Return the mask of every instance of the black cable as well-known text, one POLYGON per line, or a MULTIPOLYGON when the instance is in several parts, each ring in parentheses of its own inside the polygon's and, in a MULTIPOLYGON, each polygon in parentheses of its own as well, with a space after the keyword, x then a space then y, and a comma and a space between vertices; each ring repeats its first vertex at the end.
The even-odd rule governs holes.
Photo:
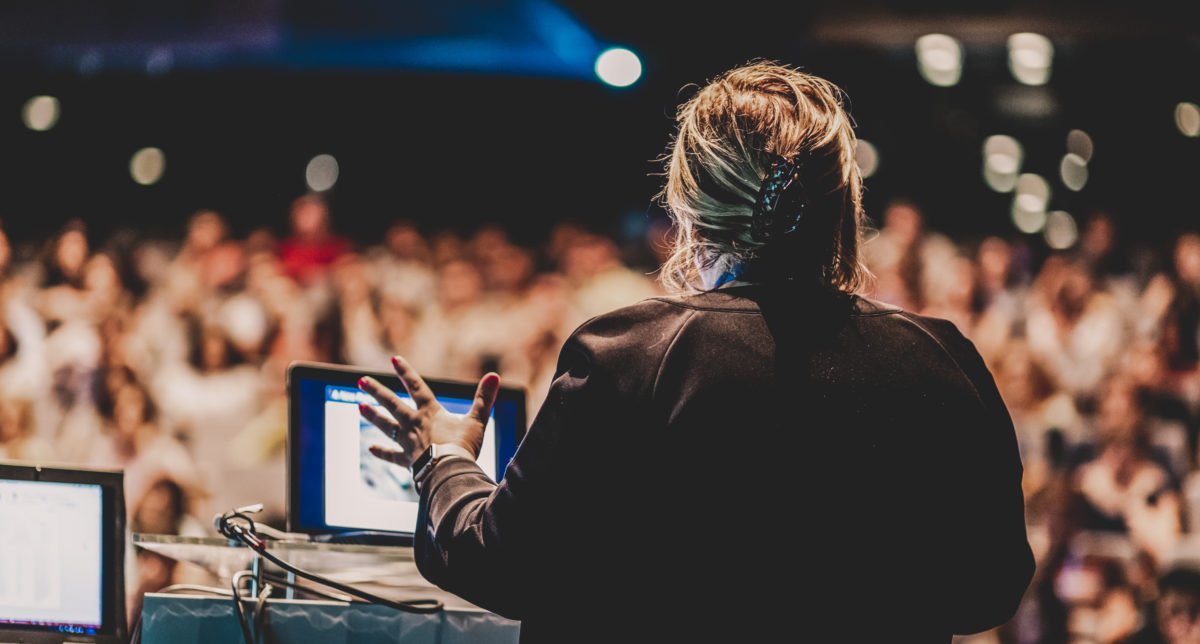
POLYGON ((359 598, 371 603, 390 607, 405 612, 424 614, 430 614, 442 611, 444 606, 440 600, 434 599, 419 599, 402 602, 388 599, 323 577, 296 567, 263 550, 258 552, 263 557, 280 567, 299 576, 359 598))
POLYGON ((218 530, 226 537, 244 544, 264 558, 284 570, 324 586, 330 587, 368 602, 385 606, 404 612, 427 614, 440 612, 444 607, 443 603, 436 599, 420 599, 403 602, 388 599, 326 578, 299 568, 279 558, 267 551, 265 542, 256 534, 254 521, 245 513, 235 510, 222 514, 217 523, 218 530), (240 524, 235 519, 245 523, 240 524))

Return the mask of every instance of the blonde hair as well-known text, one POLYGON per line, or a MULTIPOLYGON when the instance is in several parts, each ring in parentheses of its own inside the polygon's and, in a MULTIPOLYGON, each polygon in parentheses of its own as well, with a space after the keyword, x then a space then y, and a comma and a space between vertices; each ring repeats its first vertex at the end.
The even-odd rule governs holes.
POLYGON ((729 270, 738 265, 755 268, 756 278, 813 278, 842 291, 855 292, 862 288, 869 274, 859 259, 865 216, 862 209, 862 178, 854 159, 855 141, 853 125, 842 104, 843 93, 829 81, 774 62, 758 60, 719 75, 677 110, 678 130, 665 159, 667 182, 660 195, 676 227, 671 253, 660 271, 660 281, 672 292, 700 291, 699 266, 729 270), (769 166, 780 157, 790 158, 806 153, 801 172, 809 201, 799 229, 782 244, 754 242, 750 233, 753 205, 769 166))

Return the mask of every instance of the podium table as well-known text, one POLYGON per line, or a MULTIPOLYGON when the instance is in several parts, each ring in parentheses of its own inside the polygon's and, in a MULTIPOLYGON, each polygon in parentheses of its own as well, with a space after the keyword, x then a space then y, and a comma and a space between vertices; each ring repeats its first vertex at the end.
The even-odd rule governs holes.
MULTIPOLYGON (((269 601, 266 606, 265 635, 259 641, 280 644, 322 643, 329 644, 518 644, 519 624, 483 610, 452 608, 433 614, 404 613, 388 607, 368 604, 281 599, 269 601)), ((231 598, 170 594, 147 594, 144 600, 141 641, 145 644, 180 644, 241 643, 243 637, 231 598)), ((249 620, 254 620, 254 601, 244 602, 249 620)))
MULTIPOLYGON (((411 548, 358 545, 323 544, 299 541, 268 541, 267 549, 277 556, 304 569, 394 600, 435 599, 443 601, 446 610, 430 614, 408 613, 384 606, 353 602, 296 599, 284 588, 279 588, 265 603, 264 635, 258 641, 279 644, 319 642, 357 644, 518 644, 520 624, 473 605, 428 583, 416 569, 411 548)), ((232 598, 199 594, 148 593, 143 600, 141 635, 143 644, 239 643, 244 640, 232 598)), ((199 565, 218 577, 225 589, 233 572, 252 569, 283 576, 283 572, 258 559, 251 550, 226 539, 134 534, 133 546, 176 560, 199 565)), ((254 623, 256 601, 243 601, 249 620, 254 623)))

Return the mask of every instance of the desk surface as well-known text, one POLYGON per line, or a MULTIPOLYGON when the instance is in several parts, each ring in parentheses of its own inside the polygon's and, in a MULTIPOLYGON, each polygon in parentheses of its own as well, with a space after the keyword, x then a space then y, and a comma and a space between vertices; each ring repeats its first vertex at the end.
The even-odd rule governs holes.
MULTIPOLYGON (((486 611, 475 609, 450 609, 434 614, 404 613, 387 607, 368 604, 280 599, 267 602, 266 633, 259 641, 283 644, 320 642, 324 644, 518 644, 519 624, 486 611)), ((145 644, 179 644, 240 643, 243 638, 231 598, 151 593, 146 595, 143 609, 142 640, 145 644)), ((254 619, 254 602, 245 602, 249 618, 254 619)))
MULTIPOLYGON (((354 585, 388 598, 402 601, 428 598, 439 599, 450 609, 478 609, 474 605, 431 584, 422 577, 414 564, 412 547, 350 545, 287 541, 267 541, 267 547, 273 554, 305 570, 325 576, 342 583, 354 585)), ((223 538, 204 538, 161 535, 133 534, 133 543, 136 547, 176 560, 198 565, 216 576, 224 586, 235 572, 250 568, 254 554, 249 548, 223 538)), ((265 570, 282 574, 273 564, 264 563, 265 570)))

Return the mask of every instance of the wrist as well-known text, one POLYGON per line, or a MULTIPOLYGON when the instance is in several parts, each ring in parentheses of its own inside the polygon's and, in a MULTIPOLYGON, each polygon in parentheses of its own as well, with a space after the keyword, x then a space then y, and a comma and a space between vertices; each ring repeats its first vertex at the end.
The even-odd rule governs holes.
POLYGON ((456 443, 432 443, 411 463, 410 470, 415 485, 419 491, 423 482, 427 479, 437 465, 446 460, 463 459, 473 461, 477 458, 469 449, 456 443))

